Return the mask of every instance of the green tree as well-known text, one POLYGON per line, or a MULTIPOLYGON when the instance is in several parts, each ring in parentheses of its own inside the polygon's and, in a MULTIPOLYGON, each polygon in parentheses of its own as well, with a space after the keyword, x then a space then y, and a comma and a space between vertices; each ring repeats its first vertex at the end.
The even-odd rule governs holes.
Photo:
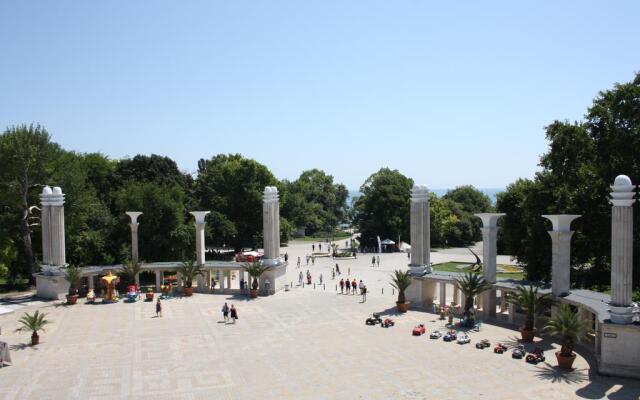
POLYGON ((46 183, 51 175, 51 162, 60 150, 58 145, 51 142, 49 134, 43 126, 33 125, 21 125, 8 128, 0 137, 0 185, 7 210, 14 217, 11 224, 15 229, 20 251, 19 254, 23 273, 30 275, 36 271, 36 267, 32 237, 32 217, 30 207, 38 203, 37 195, 41 186, 46 183))
POLYGON ((411 190, 413 185, 413 180, 402 175, 399 171, 382 168, 367 179, 359 190, 364 194, 357 201, 355 205, 356 213, 356 221, 360 231, 362 244, 366 246, 377 246, 377 235, 383 240, 390 237, 394 240, 400 236, 401 240, 406 240, 410 239, 409 230, 409 219, 411 190))
POLYGON ((116 179, 121 186, 131 182, 141 183, 152 182, 164 186, 179 186, 184 190, 188 189, 192 182, 191 176, 183 173, 179 169, 175 161, 168 157, 152 154, 151 156, 141 155, 137 155, 131 159, 118 160, 115 170, 115 175, 116 179))
POLYGON ((244 247, 253 247, 262 241, 262 199, 265 186, 275 186, 278 182, 268 168, 254 160, 244 158, 239 154, 233 155, 218 155, 209 160, 202 160, 198 162, 199 170, 195 185, 195 195, 199 206, 203 209, 212 211, 213 216, 226 230, 219 232, 220 236, 209 237, 210 243, 229 244, 238 250, 244 247))

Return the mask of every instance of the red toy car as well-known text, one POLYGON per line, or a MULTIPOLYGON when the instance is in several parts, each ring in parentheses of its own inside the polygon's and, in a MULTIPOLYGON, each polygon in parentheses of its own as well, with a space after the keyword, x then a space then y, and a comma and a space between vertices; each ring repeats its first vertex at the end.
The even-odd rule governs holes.
POLYGON ((525 360, 529 363, 536 364, 540 362, 544 362, 545 360, 544 352, 543 351, 540 347, 536 347, 531 353, 527 354, 525 360))
POLYGON ((386 328, 391 327, 395 325, 394 321, 391 319, 387 318, 382 322, 381 327, 382 327, 386 328))
POLYGON ((424 325, 425 324, 420 324, 413 328, 412 334, 415 336, 420 336, 426 333, 426 329, 424 325))
POLYGON ((506 345, 498 343, 494 348, 494 353, 499 354, 503 354, 508 348, 506 345))

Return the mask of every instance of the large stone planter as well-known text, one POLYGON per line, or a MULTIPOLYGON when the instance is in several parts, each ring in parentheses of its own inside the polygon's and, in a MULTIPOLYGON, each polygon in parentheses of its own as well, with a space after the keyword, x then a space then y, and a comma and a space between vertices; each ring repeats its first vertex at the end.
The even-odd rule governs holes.
POLYGON ((522 342, 529 343, 533 342, 537 331, 536 329, 527 329, 521 328, 520 331, 522 339, 522 342))
POLYGON ((250 294, 250 298, 257 298, 258 296, 258 289, 250 289, 249 294, 250 294))
POLYGON ((408 308, 409 308, 410 302, 407 301, 403 303, 400 302, 396 302, 397 308, 399 313, 403 313, 407 312, 408 308))
POLYGON ((187 297, 189 297, 193 295, 193 287, 184 287, 183 290, 183 295, 187 297))
POLYGON ((566 370, 570 370, 572 369, 572 365, 576 357, 575 353, 574 353, 570 356, 563 356, 560 351, 555 352, 559 367, 566 370))
POLYGON ((71 295, 67 294, 69 295, 66 295, 67 303, 69 305, 75 305, 79 296, 77 294, 71 295))
POLYGON ((35 332, 34 331, 31 337, 31 345, 34 346, 38 345, 39 343, 39 335, 35 332))

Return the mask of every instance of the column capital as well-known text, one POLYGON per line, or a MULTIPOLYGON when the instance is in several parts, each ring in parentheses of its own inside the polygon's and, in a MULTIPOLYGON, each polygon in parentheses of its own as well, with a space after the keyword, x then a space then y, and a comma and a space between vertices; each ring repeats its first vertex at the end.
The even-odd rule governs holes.
POLYGON ((42 205, 45 206, 62 206, 64 203, 64 199, 65 195, 62 192, 61 188, 56 186, 53 189, 49 186, 45 186, 42 191, 40 196, 42 205))
POLYGON ((274 186, 266 186, 263 193, 263 199, 264 203, 278 202, 279 198, 278 189, 274 186))
POLYGON ((194 216, 196 225, 197 224, 205 224, 206 221, 205 220, 206 215, 210 213, 210 211, 193 211, 189 213, 194 216))
POLYGON ((561 214, 555 215, 542 215, 542 217, 547 219, 551 221, 553 226, 553 231, 560 232, 572 232, 570 228, 572 221, 582 216, 581 215, 561 214))
POLYGON ((632 182, 628 176, 624 175, 620 175, 615 178, 614 183, 611 187, 612 191, 611 194, 611 202, 613 206, 622 207, 631 207, 635 201, 634 197, 635 195, 635 190, 636 186, 632 184, 632 182))
POLYGON ((142 212, 132 211, 126 211, 128 212, 124 212, 130 217, 131 221, 131 224, 138 224, 137 220, 139 216, 143 214, 142 212))
POLYGON ((478 214, 474 214, 474 215, 482 220, 483 226, 485 228, 496 228, 497 226, 497 221, 498 219, 507 214, 501 213, 476 213, 478 214))
POLYGON ((414 185, 412 189, 411 196, 411 201, 414 202, 428 202, 429 198, 429 191, 426 185, 414 185))

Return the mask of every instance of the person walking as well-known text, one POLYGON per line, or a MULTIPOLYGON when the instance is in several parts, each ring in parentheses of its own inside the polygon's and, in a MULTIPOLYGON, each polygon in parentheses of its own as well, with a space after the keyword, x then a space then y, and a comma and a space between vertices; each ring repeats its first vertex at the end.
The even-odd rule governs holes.
POLYGON ((335 278, 335 271, 332 267, 332 280, 336 279, 335 278))
POLYGON ((380 265, 380 256, 376 256, 376 262, 378 268, 380 265))
POLYGON ((345 282, 346 292, 347 296, 350 292, 350 282, 348 278, 345 282))
POLYGON ((232 320, 232 323, 235 324, 238 317, 237 311, 233 304, 232 303, 230 310, 230 316, 232 320))
POLYGON ((322 285, 323 281, 323 275, 324 274, 320 273, 319 278, 319 284, 322 285))
POLYGON ((300 268, 301 264, 301 259, 299 255, 297 258, 297 268, 300 268))
POLYGON ((372 265, 370 266, 375 267, 376 259, 376 257, 374 256, 372 256, 372 265))
POLYGON ((284 257, 285 262, 288 262, 288 254, 286 251, 284 257))
POLYGON ((342 280, 340 281, 339 285, 341 289, 341 293, 342 295, 344 290, 345 284, 345 283, 344 279, 340 279, 342 280))
POLYGON ((357 282, 355 278, 354 278, 352 282, 352 294, 357 294, 357 282))
POLYGON ((318 244, 319 252, 322 252, 322 244, 320 243, 318 244))
POLYGON ((362 299, 362 303, 366 302, 366 296, 367 290, 366 286, 363 286, 361 290, 362 299))
POLYGON ((312 252, 315 252, 315 244, 312 244, 312 252))
POLYGON ((302 284, 303 278, 303 273, 301 270, 299 273, 299 284, 302 284))
POLYGON ((364 284, 362 280, 360 280, 358 284, 358 288, 359 288, 361 295, 362 293, 362 291, 364 287, 364 284))
POLYGON ((315 265, 315 256, 313 255, 311 256, 312 264, 313 265, 315 265))
POLYGON ((348 276, 350 276, 350 267, 348 267, 348 276))
POLYGON ((310 265, 309 264, 309 255, 307 255, 309 254, 305 255, 306 262, 306 266, 310 265))
POLYGON ((223 319, 225 323, 228 322, 229 308, 226 302, 225 302, 223 306, 221 312, 222 310, 223 315, 223 319))
POLYGON ((338 263, 336 263, 335 270, 336 268, 336 273, 339 275, 341 275, 338 263))
POLYGON ((162 306, 160 298, 158 298, 156 304, 156 317, 162 317, 162 306))

